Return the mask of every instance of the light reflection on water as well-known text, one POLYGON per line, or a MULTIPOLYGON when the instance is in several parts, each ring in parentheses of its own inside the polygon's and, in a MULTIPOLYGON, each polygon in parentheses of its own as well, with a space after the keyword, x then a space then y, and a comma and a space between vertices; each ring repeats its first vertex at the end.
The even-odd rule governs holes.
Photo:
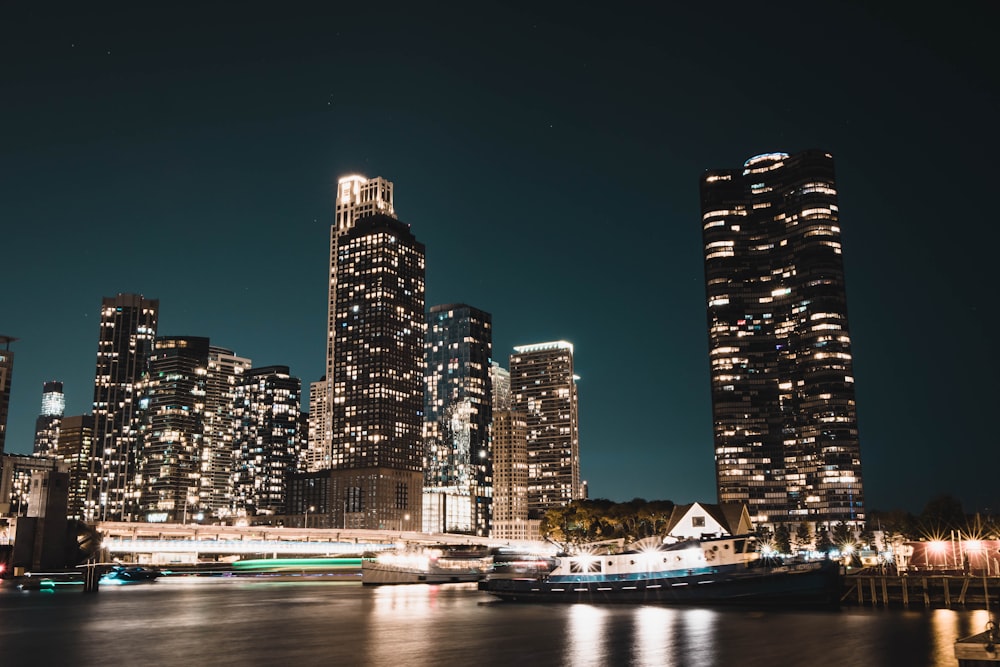
POLYGON ((148 586, 115 588, 91 595, 62 590, 54 594, 0 592, 0 666, 56 664, 99 665, 367 665, 397 667, 416 665, 515 665, 519 667, 611 665, 709 667, 716 665, 792 665, 955 666, 952 644, 957 638, 982 631, 988 618, 986 611, 846 609, 839 612, 760 612, 644 606, 542 605, 502 603, 476 590, 474 585, 363 587, 357 583, 248 581, 160 582, 148 586))
POLYGON ((575 666, 608 665, 605 645, 605 622, 609 612, 606 607, 600 607, 584 604, 572 605, 567 611, 568 622, 566 666, 575 666))

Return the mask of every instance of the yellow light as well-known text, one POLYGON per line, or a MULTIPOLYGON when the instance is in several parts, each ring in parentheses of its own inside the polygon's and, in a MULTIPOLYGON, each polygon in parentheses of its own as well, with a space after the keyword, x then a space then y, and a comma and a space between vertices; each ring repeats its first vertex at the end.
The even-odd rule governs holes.
POLYGON ((938 540, 936 540, 929 543, 928 546, 929 550, 933 553, 939 554, 945 552, 947 547, 946 542, 938 540))

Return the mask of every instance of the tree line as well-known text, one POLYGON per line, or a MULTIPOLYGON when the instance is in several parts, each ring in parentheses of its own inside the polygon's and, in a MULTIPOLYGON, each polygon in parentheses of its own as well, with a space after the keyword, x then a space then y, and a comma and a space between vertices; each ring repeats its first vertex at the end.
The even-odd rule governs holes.
MULTIPOLYGON (((807 523, 779 524, 773 531, 759 526, 756 534, 761 543, 780 553, 792 553, 808 548, 823 552, 849 547, 862 548, 879 548, 874 539, 875 532, 880 531, 886 544, 898 539, 909 541, 947 539, 953 534, 968 539, 1000 539, 1000 521, 996 517, 965 514, 960 501, 953 496, 945 494, 931 499, 919 515, 902 510, 868 511, 866 524, 860 531, 842 522, 817 525, 814 533, 807 523)), ((627 544, 647 537, 665 535, 675 503, 669 500, 651 500, 636 498, 627 502, 616 502, 606 499, 576 500, 566 505, 548 510, 542 519, 541 528, 542 536, 562 544, 582 544, 622 538, 627 544)))

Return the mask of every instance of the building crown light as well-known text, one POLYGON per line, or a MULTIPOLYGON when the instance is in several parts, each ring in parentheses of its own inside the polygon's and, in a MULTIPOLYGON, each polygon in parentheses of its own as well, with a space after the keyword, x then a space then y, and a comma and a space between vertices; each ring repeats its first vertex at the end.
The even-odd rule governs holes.
POLYGON ((566 341, 554 341, 550 342, 518 346, 513 347, 516 353, 527 353, 558 349, 568 349, 572 354, 573 350, 573 344, 566 341))

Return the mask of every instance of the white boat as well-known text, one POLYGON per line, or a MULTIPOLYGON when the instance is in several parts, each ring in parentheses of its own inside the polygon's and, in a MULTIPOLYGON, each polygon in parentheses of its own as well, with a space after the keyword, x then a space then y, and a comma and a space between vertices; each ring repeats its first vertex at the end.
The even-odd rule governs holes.
POLYGON ((487 548, 467 545, 438 545, 409 549, 398 549, 379 553, 376 558, 362 558, 362 584, 369 585, 404 584, 422 583, 433 584, 477 582, 484 578, 492 567, 493 558, 487 548))
POLYGON ((616 554, 595 554, 581 553, 557 557, 554 568, 546 574, 531 577, 491 576, 479 584, 479 588, 504 600, 528 602, 651 603, 686 605, 809 606, 837 606, 840 594, 839 565, 833 561, 790 563, 763 561, 757 557, 753 536, 741 536, 686 541, 616 554))

